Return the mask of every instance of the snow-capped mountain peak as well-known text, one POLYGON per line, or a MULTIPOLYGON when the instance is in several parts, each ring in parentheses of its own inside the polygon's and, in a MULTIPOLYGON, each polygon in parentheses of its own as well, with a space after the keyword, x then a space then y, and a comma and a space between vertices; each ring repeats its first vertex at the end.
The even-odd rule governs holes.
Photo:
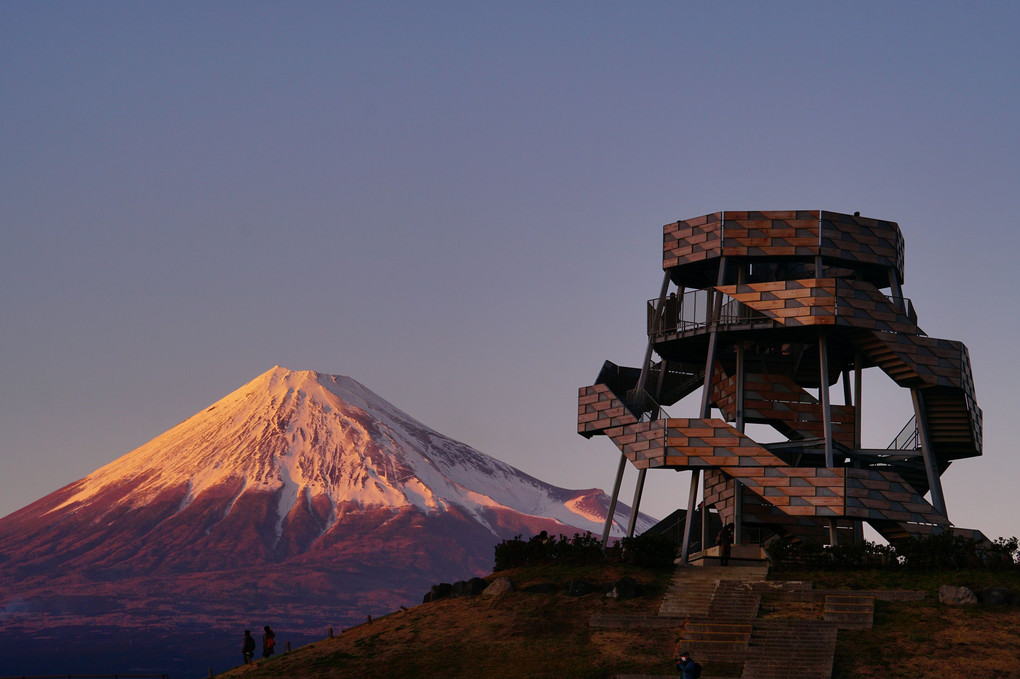
POLYGON ((300 502, 327 508, 320 530, 325 534, 347 507, 396 509, 411 506, 427 513, 457 507, 496 532, 490 522, 493 511, 511 511, 593 531, 600 529, 602 503, 593 500, 601 491, 571 491, 546 484, 506 464, 428 428, 349 377, 275 367, 170 430, 81 480, 52 512, 87 504, 99 497, 108 498, 108 489, 130 484, 132 491, 108 505, 109 512, 124 504, 139 508, 176 487, 187 486, 178 510, 183 510, 204 494, 230 486, 235 494, 233 502, 245 492, 267 492, 275 495, 276 535, 300 502))

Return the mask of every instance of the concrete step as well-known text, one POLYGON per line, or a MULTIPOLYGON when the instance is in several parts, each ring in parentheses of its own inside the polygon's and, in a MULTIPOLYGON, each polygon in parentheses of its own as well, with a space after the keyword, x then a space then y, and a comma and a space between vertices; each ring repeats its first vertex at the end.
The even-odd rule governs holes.
MULTIPOLYGON (((675 672, 672 674, 619 674, 615 675, 614 679, 675 679, 679 674, 675 672)), ((702 673, 702 679, 726 679, 726 677, 714 677, 708 674, 702 673)))
POLYGON ((673 578, 692 579, 731 580, 754 581, 766 580, 768 572, 768 564, 761 565, 731 566, 681 566, 677 568, 673 578))
POLYGON ((757 610, 758 602, 743 598, 738 588, 730 584, 734 582, 747 583, 760 583, 765 581, 768 571, 767 565, 725 567, 711 566, 681 566, 676 569, 660 608, 660 615, 699 618, 717 615, 726 620, 753 618, 757 610), (717 596, 721 585, 723 590, 723 596, 717 596))
MULTIPOLYGON (((614 675, 614 679, 675 679, 680 675, 675 672, 672 674, 620 674, 614 675)), ((703 672, 702 675, 702 679, 728 679, 725 677, 714 677, 703 672)))
POLYGON ((926 598, 926 592, 917 590, 818 590, 809 588, 803 589, 784 589, 775 593, 776 598, 785 601, 812 601, 823 602, 828 596, 866 596, 883 601, 920 601, 926 598))
POLYGON ((835 624, 813 621, 781 620, 755 621, 750 645, 741 679, 831 679, 838 628, 835 624))
POLYGON ((659 614, 669 616, 683 616, 693 618, 707 617, 719 582, 713 580, 692 580, 680 578, 674 576, 660 606, 659 614))
POLYGON ((732 662, 741 662, 747 654, 753 629, 751 623, 722 623, 706 621, 691 621, 681 629, 678 644, 690 651, 695 658, 732 662))
POLYGON ((649 628, 661 629, 666 628, 681 628, 686 624, 688 619, 684 617, 653 615, 596 614, 595 614, 589 618, 589 627, 600 628, 634 629, 649 628))
POLYGON ((829 595, 825 599, 823 614, 824 620, 835 623, 842 629, 873 629, 874 607, 875 598, 871 596, 829 595))
POLYGON ((709 618, 720 621, 750 621, 756 617, 759 609, 761 597, 752 584, 744 582, 727 580, 719 582, 709 610, 709 618))

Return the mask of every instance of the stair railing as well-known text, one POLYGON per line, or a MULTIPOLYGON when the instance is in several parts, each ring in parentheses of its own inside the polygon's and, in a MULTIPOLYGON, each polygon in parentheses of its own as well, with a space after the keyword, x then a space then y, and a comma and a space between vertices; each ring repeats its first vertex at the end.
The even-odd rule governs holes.
POLYGON ((915 450, 920 448, 920 442, 916 416, 912 416, 886 449, 895 450, 915 450))
POLYGON ((646 422, 661 419, 666 419, 670 417, 669 413, 660 405, 656 401, 647 391, 634 388, 627 391, 624 398, 624 402, 629 411, 637 417, 639 422, 646 422))
POLYGON ((704 289, 690 291, 679 296, 672 294, 667 297, 647 300, 647 332, 649 336, 660 336, 665 334, 703 329, 710 327, 713 322, 723 326, 759 321, 768 321, 769 317, 724 294, 718 319, 713 319, 712 290, 704 289))

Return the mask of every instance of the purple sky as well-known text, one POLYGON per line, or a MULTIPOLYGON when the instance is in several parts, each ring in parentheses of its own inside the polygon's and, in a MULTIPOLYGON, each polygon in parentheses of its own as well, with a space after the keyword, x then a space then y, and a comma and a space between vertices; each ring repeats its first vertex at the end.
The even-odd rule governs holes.
MULTIPOLYGON (((985 425, 985 456, 955 463, 943 478, 951 520, 994 536, 1020 534, 1015 489, 1020 470, 1015 441, 1020 233, 1011 203, 1020 184, 1020 4, 1005 2, 563 3, 63 3, 7 1, 0 7, 0 515, 6 514, 132 450, 277 364, 351 376, 424 423, 547 481, 573 488, 611 486, 619 453, 609 441, 575 435, 576 389, 593 381, 603 360, 637 365, 644 352, 644 302, 659 292, 662 224, 719 210, 826 209, 898 221, 907 242, 906 293, 928 334, 968 344, 985 425)), ((885 446, 910 416, 910 396, 873 370, 866 381, 866 445, 885 446)), ((642 509, 661 517, 686 497, 687 474, 651 473, 642 509)), ((635 473, 630 469, 623 491, 629 502, 635 473)))

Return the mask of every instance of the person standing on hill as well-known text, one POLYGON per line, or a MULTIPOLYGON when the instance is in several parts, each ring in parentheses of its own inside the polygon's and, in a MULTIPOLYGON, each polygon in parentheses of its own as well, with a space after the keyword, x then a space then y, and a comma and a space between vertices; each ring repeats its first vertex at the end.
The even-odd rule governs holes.
POLYGON ((244 661, 244 664, 251 664, 256 646, 255 640, 251 635, 250 630, 245 630, 244 635, 242 649, 242 653, 244 661))
POLYGON ((275 640, 275 634, 267 624, 264 628, 264 633, 262 637, 262 649, 263 647, 262 658, 268 658, 274 654, 275 640))

